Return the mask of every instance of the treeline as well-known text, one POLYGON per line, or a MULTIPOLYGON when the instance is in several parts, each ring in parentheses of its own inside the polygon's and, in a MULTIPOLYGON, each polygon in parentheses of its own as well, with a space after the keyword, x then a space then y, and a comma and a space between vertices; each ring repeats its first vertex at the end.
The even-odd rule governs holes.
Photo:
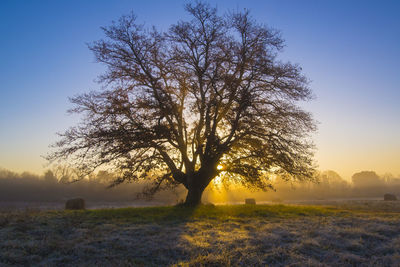
MULTIPOLYGON (((149 199, 138 198, 146 184, 142 183, 128 183, 110 188, 109 187, 116 178, 106 171, 100 171, 96 174, 92 174, 87 178, 74 182, 75 176, 73 170, 65 169, 60 169, 53 171, 46 171, 44 175, 37 175, 26 172, 20 174, 6 170, 0 168, 0 201, 62 201, 76 197, 82 197, 87 200, 92 201, 126 201, 149 200, 149 199)), ((157 200, 166 203, 173 203, 177 202, 179 193, 163 192, 157 195, 157 200)))
POLYGON ((394 176, 390 174, 379 176, 373 171, 362 171, 353 175, 351 181, 347 181, 334 171, 326 171, 316 174, 316 182, 304 182, 290 183, 277 178, 273 184, 276 191, 270 190, 266 192, 254 191, 256 192, 241 188, 232 187, 228 190, 222 187, 214 186, 215 193, 209 192, 207 194, 211 202, 223 202, 221 196, 229 202, 242 202, 244 198, 250 197, 255 198, 259 201, 272 201, 277 202, 284 201, 307 200, 317 200, 363 198, 378 198, 383 199, 384 193, 389 193, 400 196, 400 178, 394 176))
MULTIPOLYGON (((0 169, 0 201, 62 201, 75 197, 82 197, 90 201, 139 201, 138 197, 146 185, 145 183, 126 183, 110 188, 108 187, 115 179, 114 175, 106 171, 101 171, 77 182, 72 182, 76 178, 73 170, 63 168, 45 172, 43 176, 25 172, 20 174, 2 169, 0 169)), ((385 193, 400 194, 400 178, 389 174, 381 176, 372 171, 362 171, 353 175, 350 183, 333 171, 326 171, 317 174, 317 183, 312 182, 290 183, 277 178, 274 182, 274 187, 277 191, 270 190, 266 192, 258 191, 251 191, 245 188, 232 186, 227 188, 221 185, 217 185, 212 182, 205 192, 203 200, 207 202, 239 202, 248 197, 253 197, 260 201, 310 200, 341 198, 381 198, 385 193)), ((168 204, 176 203, 184 198, 186 192, 183 187, 179 187, 174 192, 168 191, 163 191, 154 195, 154 200, 168 204)))
POLYGON ((290 188, 282 182, 277 187, 277 194, 281 194, 286 199, 290 199, 294 197, 298 199, 306 198, 313 199, 345 198, 383 198, 384 193, 391 193, 396 195, 400 194, 400 178, 397 178, 389 174, 381 176, 377 175, 374 171, 364 171, 356 173, 351 177, 351 182, 346 181, 335 172, 333 171, 326 171, 318 174, 319 183, 301 183, 294 185, 292 189, 290 188))

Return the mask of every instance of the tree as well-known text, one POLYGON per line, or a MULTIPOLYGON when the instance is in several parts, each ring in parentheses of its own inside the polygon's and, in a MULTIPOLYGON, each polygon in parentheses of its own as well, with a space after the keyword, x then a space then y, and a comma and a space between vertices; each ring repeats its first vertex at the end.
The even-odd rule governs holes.
POLYGON ((57 177, 54 174, 51 170, 47 170, 44 175, 43 177, 44 181, 50 184, 53 183, 57 183, 58 181, 57 177))
POLYGON ((369 187, 374 188, 385 185, 384 184, 384 180, 380 177, 373 171, 360 171, 362 172, 355 173, 352 177, 352 181, 355 187, 358 188, 362 188, 369 187))
POLYGON ((298 65, 277 61, 277 54, 283 47, 283 42, 278 31, 269 28, 254 21, 247 11, 218 16, 216 8, 202 2, 184 6, 193 19, 189 21, 180 21, 164 33, 137 23, 134 15, 124 16, 110 26, 102 28, 107 38, 88 45, 98 62, 102 63, 108 68, 98 81, 105 86, 101 91, 82 94, 70 100, 76 106, 69 111, 85 115, 82 122, 66 131, 55 145, 56 150, 48 156, 48 160, 67 159, 79 170, 90 172, 103 165, 110 166, 117 170, 119 177, 113 184, 144 179, 154 179, 152 186, 147 188, 147 193, 153 193, 160 189, 173 187, 182 184, 188 191, 185 203, 190 206, 199 204, 204 190, 215 177, 220 176, 223 181, 234 181, 250 187, 265 189, 272 187, 270 178, 274 175, 297 180, 311 179, 313 172, 312 151, 313 147, 309 134, 316 128, 311 114, 301 109, 296 103, 312 99, 312 93, 308 86, 308 81, 298 65))

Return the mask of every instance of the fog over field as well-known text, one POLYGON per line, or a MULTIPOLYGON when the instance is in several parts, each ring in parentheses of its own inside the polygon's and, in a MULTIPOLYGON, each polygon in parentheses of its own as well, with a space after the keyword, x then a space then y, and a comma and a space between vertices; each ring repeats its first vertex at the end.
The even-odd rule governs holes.
MULTIPOLYGON (((100 171, 82 180, 73 182, 73 171, 60 170, 48 171, 42 175, 37 175, 26 172, 22 173, 17 173, 1 169, 0 174, 0 208, 33 208, 54 209, 63 208, 65 201, 70 198, 81 197, 86 200, 89 208, 137 206, 172 205, 178 203, 184 199, 186 191, 183 187, 178 187, 174 190, 162 191, 150 198, 141 194, 146 185, 145 183, 125 183, 109 188, 115 177, 106 171, 100 171)), ((390 193, 396 195, 400 192, 400 178, 389 174, 379 175, 372 171, 364 171, 353 174, 351 183, 345 180, 332 170, 318 173, 316 182, 288 183, 280 179, 274 181, 275 190, 261 191, 253 191, 234 184, 228 185, 218 183, 218 179, 210 184, 203 197, 203 202, 216 204, 243 203, 244 198, 255 198, 257 203, 266 202, 285 202, 289 203, 307 201, 322 201, 348 199, 383 199, 384 193, 390 193)))

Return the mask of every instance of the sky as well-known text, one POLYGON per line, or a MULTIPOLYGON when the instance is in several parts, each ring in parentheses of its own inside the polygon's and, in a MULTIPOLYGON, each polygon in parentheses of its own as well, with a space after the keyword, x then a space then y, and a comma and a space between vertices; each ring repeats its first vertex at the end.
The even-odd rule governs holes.
MULTIPOLYGON (((311 82, 310 86, 316 96, 314 100, 301 106, 314 114, 314 118, 319 122, 314 138, 316 149, 315 158, 320 170, 334 170, 348 180, 354 173, 365 170, 373 170, 380 174, 400 175, 400 1, 322 0, 231 1, 207 1, 213 6, 217 6, 221 14, 227 11, 248 9, 256 20, 281 31, 286 45, 280 56, 281 60, 299 64, 311 82)), ((41 157, 49 152, 49 145, 57 140, 57 134, 78 123, 78 118, 67 114, 66 110, 71 106, 67 98, 101 88, 95 81, 98 76, 105 68, 94 61, 94 57, 87 47, 88 43, 104 38, 100 26, 107 26, 124 14, 135 13, 140 21, 164 30, 181 19, 188 18, 182 6, 190 1, 133 1, 77 0, 39 1, 1 0, 0 6, 0 168, 18 172, 27 171, 40 174, 46 169, 46 161, 41 157)))

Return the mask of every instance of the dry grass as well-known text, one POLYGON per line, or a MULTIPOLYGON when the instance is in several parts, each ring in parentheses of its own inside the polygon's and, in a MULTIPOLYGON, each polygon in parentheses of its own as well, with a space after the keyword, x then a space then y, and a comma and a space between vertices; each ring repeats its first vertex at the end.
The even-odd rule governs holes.
POLYGON ((0 214, 0 265, 79 266, 263 266, 383 266, 400 266, 400 214, 396 212, 359 210, 344 209, 328 207, 277 205, 262 205, 252 206, 238 205, 236 206, 202 206, 196 209, 169 207, 112 209, 80 211, 46 211, 4 212, 0 214))

